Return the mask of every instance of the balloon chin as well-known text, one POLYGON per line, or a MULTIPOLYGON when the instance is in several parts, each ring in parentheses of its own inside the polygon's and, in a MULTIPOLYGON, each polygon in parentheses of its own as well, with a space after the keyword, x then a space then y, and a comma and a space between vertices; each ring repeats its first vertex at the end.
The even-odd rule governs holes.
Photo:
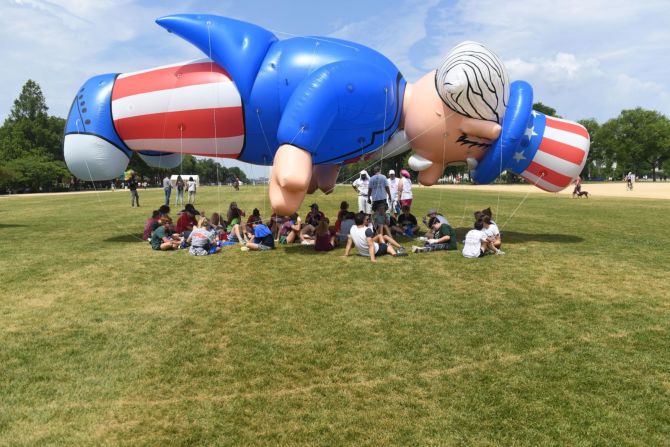
POLYGON ((151 154, 141 153, 137 153, 144 162, 151 167, 167 169, 175 168, 180 165, 182 159, 181 154, 177 153, 160 153, 156 152, 151 154))
POLYGON ((88 134, 67 134, 64 141, 64 158, 70 172, 80 179, 90 181, 98 181, 115 179, 123 174, 129 162, 129 157, 120 149, 111 143, 97 136, 88 134))

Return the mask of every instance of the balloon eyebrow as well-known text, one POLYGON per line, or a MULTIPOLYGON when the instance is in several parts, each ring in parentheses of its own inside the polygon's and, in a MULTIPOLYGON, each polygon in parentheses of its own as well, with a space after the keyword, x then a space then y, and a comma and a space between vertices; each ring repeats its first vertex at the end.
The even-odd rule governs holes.
POLYGON ((466 145, 469 147, 479 147, 486 148, 490 146, 490 144, 483 143, 474 141, 468 139, 468 135, 464 133, 462 133, 458 138, 456 142, 460 144, 466 145))

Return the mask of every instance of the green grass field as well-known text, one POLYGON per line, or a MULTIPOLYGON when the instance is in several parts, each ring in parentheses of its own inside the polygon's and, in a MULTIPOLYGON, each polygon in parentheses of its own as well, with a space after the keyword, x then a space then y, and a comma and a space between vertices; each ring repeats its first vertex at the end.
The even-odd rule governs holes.
MULTIPOLYGON (((376 265, 359 256, 341 257, 343 250, 321 255, 304 246, 283 246, 270 253, 244 253, 234 246, 215 256, 196 258, 184 252, 158 253, 139 240, 146 217, 162 202, 161 190, 140 191, 142 208, 131 208, 128 192, 0 198, 0 271, 0 445, 189 445, 670 445, 670 233, 664 231, 670 211, 670 201, 595 198, 581 201, 547 194, 518 195, 416 188, 416 216, 438 206, 458 229, 459 241, 471 223, 472 212, 491 205, 502 230, 506 255, 466 261, 459 253, 436 252, 394 259, 384 256, 376 265)), ((269 215, 264 187, 233 193, 230 188, 200 188, 197 207, 210 214, 235 199, 248 213, 256 206, 269 215)), ((339 187, 332 196, 307 197, 302 213, 313 199, 332 218, 342 199, 356 200, 350 187, 339 187)))

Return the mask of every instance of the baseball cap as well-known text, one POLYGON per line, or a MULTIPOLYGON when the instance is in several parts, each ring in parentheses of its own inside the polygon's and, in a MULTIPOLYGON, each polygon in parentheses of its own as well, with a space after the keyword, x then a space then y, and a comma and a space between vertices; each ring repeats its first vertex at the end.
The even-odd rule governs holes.
POLYGON ((433 208, 432 208, 428 210, 427 215, 436 214, 437 214, 437 210, 433 208))
POLYGON ((388 174, 391 175, 395 175, 395 171, 393 170, 389 170, 388 174))

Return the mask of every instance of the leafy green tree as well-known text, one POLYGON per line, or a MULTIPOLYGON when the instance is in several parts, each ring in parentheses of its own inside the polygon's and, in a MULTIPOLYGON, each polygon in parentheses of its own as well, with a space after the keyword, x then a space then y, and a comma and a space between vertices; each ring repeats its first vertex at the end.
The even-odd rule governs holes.
POLYGON ((70 176, 63 162, 62 150, 64 119, 48 115, 48 108, 40 87, 35 81, 29 79, 23 87, 8 116, 0 129, 0 158, 3 164, 3 170, 8 177, 2 181, 4 188, 19 189, 29 188, 50 190, 54 183, 69 181, 70 176))
POLYGON ((606 153, 616 160, 619 170, 633 170, 638 176, 642 170, 650 169, 655 182, 657 169, 661 168, 663 162, 670 158, 670 120, 659 112, 639 108, 622 111, 619 116, 604 123, 597 132, 595 137, 605 150, 606 153))
POLYGON ((561 118, 561 116, 557 114, 557 110, 540 102, 538 102, 533 104, 533 109, 548 116, 557 117, 557 118, 561 118))

